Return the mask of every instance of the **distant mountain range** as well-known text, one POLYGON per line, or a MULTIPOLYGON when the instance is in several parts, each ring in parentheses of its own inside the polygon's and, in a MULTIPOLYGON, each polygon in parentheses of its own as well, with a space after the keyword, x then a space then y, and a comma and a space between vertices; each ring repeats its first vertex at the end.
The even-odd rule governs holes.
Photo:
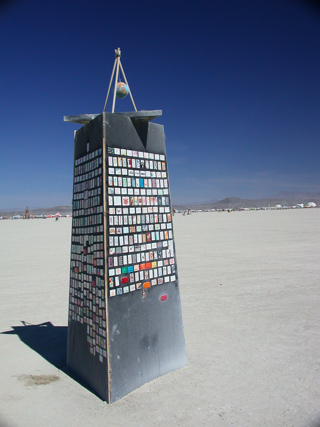
POLYGON ((294 192, 290 192, 282 191, 272 196, 271 198, 276 199, 282 199, 297 200, 301 200, 301 199, 305 200, 314 198, 319 199, 320 197, 320 191, 311 193, 294 192))
MULTIPOLYGON (((310 202, 313 202, 320 206, 320 192, 309 193, 287 192, 283 191, 269 197, 260 199, 244 199, 236 197, 229 197, 219 201, 215 200, 206 201, 199 203, 191 202, 188 204, 177 204, 173 202, 173 207, 177 209, 184 209, 188 208, 193 209, 228 209, 253 208, 266 207, 279 205, 284 206, 294 206, 300 203, 306 204, 310 202)), ((72 212, 72 206, 54 206, 56 207, 30 209, 30 215, 45 215, 54 214, 59 211, 61 215, 70 215, 72 212)), ((0 216, 24 215, 26 210, 18 209, 0 209, 0 216)))
POLYGON ((315 202, 319 207, 320 203, 320 192, 312 193, 284 192, 284 191, 266 198, 258 199, 244 199, 236 197, 229 197, 219 201, 212 200, 207 202, 184 204, 173 204, 176 209, 184 209, 188 208, 193 209, 227 209, 254 208, 274 206, 278 205, 285 206, 294 206, 301 203, 306 204, 310 202, 315 202))

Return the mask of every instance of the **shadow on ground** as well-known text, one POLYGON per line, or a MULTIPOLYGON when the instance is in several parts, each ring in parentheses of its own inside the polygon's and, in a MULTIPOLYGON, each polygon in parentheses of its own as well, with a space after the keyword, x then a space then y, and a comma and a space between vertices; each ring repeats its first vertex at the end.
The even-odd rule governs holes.
POLYGON ((11 331, 2 332, 2 334, 14 335, 18 335, 21 341, 23 342, 53 365, 62 370, 66 369, 67 339, 67 326, 54 326, 51 322, 47 322, 35 325, 22 321, 22 326, 13 326, 11 331))
POLYGON ((66 366, 67 348, 67 326, 54 326, 50 321, 39 324, 30 324, 22 320, 22 326, 12 326, 12 330, 3 332, 0 334, 13 335, 17 335, 23 343, 24 343, 57 368, 62 371, 85 388, 95 394, 93 390, 88 387, 84 382, 66 366))

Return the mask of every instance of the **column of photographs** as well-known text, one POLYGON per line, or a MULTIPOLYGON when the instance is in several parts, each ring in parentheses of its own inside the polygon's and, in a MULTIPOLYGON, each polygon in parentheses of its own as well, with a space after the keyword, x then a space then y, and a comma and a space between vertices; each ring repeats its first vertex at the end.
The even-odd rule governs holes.
POLYGON ((107 185, 108 191, 108 264, 109 298, 137 290, 149 288, 153 286, 176 281, 176 264, 174 250, 171 207, 170 200, 166 159, 164 155, 109 147, 107 159, 108 167, 107 185))
POLYGON ((69 310, 69 318, 82 324, 86 324, 87 332, 87 340, 90 346, 90 354, 98 355, 101 363, 106 357, 106 320, 105 297, 104 268, 104 240, 103 217, 102 148, 75 160, 74 175, 72 232, 69 310))

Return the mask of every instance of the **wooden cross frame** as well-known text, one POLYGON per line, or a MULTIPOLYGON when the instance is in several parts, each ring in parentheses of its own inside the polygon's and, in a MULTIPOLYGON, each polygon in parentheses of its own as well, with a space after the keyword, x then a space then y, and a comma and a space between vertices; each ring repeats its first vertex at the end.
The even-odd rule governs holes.
POLYGON ((121 56, 121 52, 120 48, 116 49, 115 50, 115 60, 114 64, 110 81, 108 90, 104 107, 103 112, 105 112, 109 96, 110 90, 112 83, 114 75, 115 70, 116 68, 116 74, 114 88, 113 100, 112 107, 112 111, 110 112, 114 113, 115 107, 117 86, 119 74, 119 68, 120 68, 124 78, 125 82, 129 89, 129 94, 135 111, 137 111, 136 105, 135 105, 129 85, 122 66, 120 58, 121 56))

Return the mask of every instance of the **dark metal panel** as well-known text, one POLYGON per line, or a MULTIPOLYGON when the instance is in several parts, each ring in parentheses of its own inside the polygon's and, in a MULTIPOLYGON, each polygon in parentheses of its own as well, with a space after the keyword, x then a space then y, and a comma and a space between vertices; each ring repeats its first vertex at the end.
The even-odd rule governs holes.
MULTIPOLYGON (((187 361, 184 338, 178 280, 174 283, 168 283, 122 295, 108 300, 110 351, 111 386, 111 402, 115 401, 147 382, 186 365, 187 361), (165 294, 167 298, 164 302, 159 298, 165 294)), ((163 126, 156 123, 134 122, 128 117, 104 113, 105 139, 107 147, 123 148, 166 155, 164 131, 163 126)))
MULTIPOLYGON (((73 371, 99 395, 103 399, 109 401, 108 394, 108 388, 107 373, 108 371, 107 358, 102 358, 101 362, 96 355, 90 353, 90 344, 87 339, 88 335, 87 330, 88 324, 73 320, 69 311, 67 350, 67 366, 73 371)), ((102 148, 102 139, 103 133, 102 120, 102 116, 100 115, 81 128, 75 133, 74 148, 74 158, 75 162, 82 157, 95 151, 102 148)), ((79 279, 80 286, 77 298, 81 300, 82 307, 86 304, 83 289, 83 283, 79 279)), ((73 214, 72 240, 74 235, 77 236, 77 226, 74 226, 75 219, 73 214)), ((70 283, 70 304, 71 302, 71 281, 70 283)), ((103 192, 104 184, 101 188, 103 192)), ((72 197, 75 198, 75 192, 72 197)), ((73 201, 73 209, 74 207, 74 199, 73 201)), ((88 163, 87 160, 84 164, 88 163)))
POLYGON ((85 155, 89 152, 92 152, 102 147, 103 128, 102 127, 102 116, 101 114, 92 120, 84 126, 77 130, 75 134, 74 149, 74 159, 76 160, 81 157, 85 155))
POLYGON ((67 360, 67 366, 79 376, 87 384, 104 400, 108 401, 108 392, 107 371, 108 367, 105 358, 103 362, 97 361, 96 357, 89 353, 89 345, 86 338, 87 335, 86 330, 86 325, 70 320, 69 319, 68 328, 68 337, 67 360))
POLYGON ((144 299, 142 291, 137 291, 117 298, 109 299, 109 320, 111 380, 112 398, 113 402, 149 381, 186 365, 187 361, 185 347, 179 292, 177 284, 169 283, 146 290, 144 299), (168 299, 164 301, 160 300, 161 295, 167 295, 168 299))
MULTIPOLYGON (((115 401, 145 383, 160 376, 186 365, 187 361, 185 347, 177 271, 176 273, 177 281, 158 285, 144 290, 138 290, 111 298, 106 295, 108 302, 107 318, 109 325, 109 345, 107 350, 110 360, 111 390, 108 390, 108 356, 100 361, 91 353, 87 339, 86 325, 74 320, 69 319, 67 364, 73 370, 103 399, 109 402, 115 401)), ((75 133, 75 160, 101 148, 103 139, 108 147, 121 148, 166 155, 164 126, 124 114, 103 113, 92 120, 75 133)), ((103 191, 107 194, 108 190, 107 183, 103 182, 103 191)), ((104 239, 108 238, 108 226, 104 231, 104 239)))
POLYGON ((128 117, 124 115, 112 114, 108 113, 104 113, 104 128, 106 144, 110 147, 114 147, 151 152, 159 154, 166 154, 165 146, 164 131, 163 125, 153 123, 144 121, 133 121, 128 117))

